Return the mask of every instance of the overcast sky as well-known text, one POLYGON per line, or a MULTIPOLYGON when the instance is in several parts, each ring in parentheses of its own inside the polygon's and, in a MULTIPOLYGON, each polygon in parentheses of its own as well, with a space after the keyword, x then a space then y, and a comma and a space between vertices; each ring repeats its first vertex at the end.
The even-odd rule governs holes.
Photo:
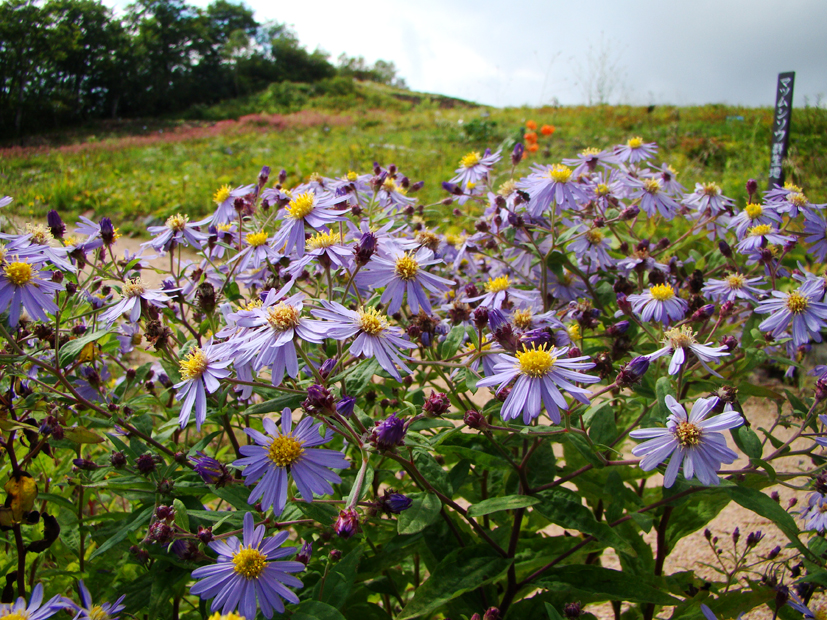
MULTIPOLYGON (((827 103, 827 0, 592 0, 580 2, 549 0, 400 0, 300 1, 246 0, 259 21, 274 20, 291 25, 309 51, 319 47, 336 59, 341 54, 393 61, 411 89, 454 96, 496 106, 541 105, 556 100, 563 104, 587 103, 585 83, 604 67, 614 87, 608 101, 641 104, 692 104, 717 103, 772 106, 778 72, 796 71, 794 102, 797 107, 823 94, 827 103)), ((193 5, 206 6, 210 0, 189 0, 193 5)), ((124 0, 106 0, 109 5, 124 5, 124 0)))

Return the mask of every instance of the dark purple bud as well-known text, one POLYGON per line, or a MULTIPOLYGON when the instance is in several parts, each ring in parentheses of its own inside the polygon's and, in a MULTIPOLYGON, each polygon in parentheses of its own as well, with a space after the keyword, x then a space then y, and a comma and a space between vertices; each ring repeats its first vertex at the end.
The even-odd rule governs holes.
POLYGON ((376 236, 369 232, 362 235, 358 243, 354 247, 354 252, 357 264, 360 266, 366 265, 376 250, 377 244, 377 240, 376 236))
POLYGON ((735 307, 734 301, 729 300, 724 302, 721 306, 719 313, 721 317, 725 318, 730 315, 731 315, 735 307))
POLYGON ((736 349, 738 345, 738 343, 735 337, 731 335, 727 335, 721 340, 721 344, 727 347, 727 350, 730 352, 736 349))
POLYGON ((754 179, 749 179, 746 183, 746 189, 749 196, 750 202, 752 202, 752 196, 756 193, 758 188, 758 182, 754 179))
POLYGON ((788 588, 783 585, 779 585, 776 589, 775 604, 776 602, 776 610, 777 610, 784 606, 788 602, 790 597, 788 588))
POLYGON ((711 540, 712 536, 712 535, 711 531, 707 528, 705 528, 704 532, 704 536, 708 541, 711 540))
POLYGON ((199 451, 195 457, 188 458, 194 465, 194 470, 202 479, 207 484, 213 485, 220 487, 228 483, 233 478, 226 465, 209 456, 199 451))
POLYGON ((568 358, 573 358, 582 356, 582 352, 578 347, 574 346, 573 346, 569 348, 567 355, 568 358))
POLYGON ((119 451, 113 451, 110 457, 110 463, 113 467, 117 468, 121 468, 125 466, 127 461, 126 457, 123 452, 119 451))
POLYGON ((146 564, 149 560, 149 555, 146 550, 135 545, 132 545, 129 550, 134 556, 136 561, 140 564, 146 564))
POLYGON ((174 480, 164 478, 157 483, 156 488, 157 492, 161 494, 170 494, 174 487, 174 480))
POLYGON ((633 219, 640 213, 640 209, 636 205, 632 205, 625 208, 620 212, 619 216, 621 220, 629 220, 633 219))
POLYGON ((107 217, 103 217, 100 221, 100 225, 101 237, 105 245, 110 246, 115 240, 115 230, 113 225, 111 219, 107 217))
POLYGON ((344 396, 336 405, 336 410, 338 414, 344 417, 349 417, 353 414, 355 407, 356 402, 356 398, 349 396, 344 396))
POLYGON ((750 533, 747 538, 746 543, 747 547, 750 548, 755 547, 764 537, 763 533, 759 530, 750 533))
POLYGON ((136 463, 136 467, 140 473, 146 475, 155 470, 158 457, 148 453, 138 456, 136 463))
POLYGON ((259 186, 263 187, 268 181, 271 171, 270 166, 263 166, 261 170, 258 178, 259 186))
POLYGON ((337 536, 347 539, 353 536, 359 529, 359 515, 354 509, 345 509, 340 512, 338 517, 334 524, 334 530, 337 536))
POLYGON ((512 388, 507 386, 505 386, 495 391, 495 397, 498 401, 503 402, 507 399, 511 392, 512 388))
POLYGON ((770 498, 777 503, 780 503, 780 494, 776 491, 772 491, 770 494, 770 498))
POLYGON ((792 239, 784 244, 784 251, 786 252, 790 252, 795 249, 798 243, 797 239, 792 239))
POLYGON ((62 238, 65 232, 65 225, 56 210, 52 209, 47 213, 47 224, 52 235, 57 239, 62 238))
POLYGON ((370 442, 380 450, 391 450, 397 446, 404 445, 404 440, 407 430, 405 421, 394 412, 389 417, 382 421, 377 422, 372 431, 370 442))
POLYGON ((465 412, 463 419, 464 423, 470 428, 479 429, 488 425, 485 417, 477 411, 472 409, 465 412))
POLYGON ((489 322, 489 308, 484 306, 480 306, 474 310, 473 315, 473 320, 477 328, 480 329, 484 328, 489 322))
POLYGON ((171 527, 164 521, 157 521, 150 526, 146 539, 146 542, 155 543, 160 543, 164 544, 172 541, 174 533, 171 527))
POLYGON ((625 314, 631 316, 633 312, 631 302, 628 301, 626 294, 622 293, 617 293, 617 303, 620 310, 625 314))
POLYGON ((295 557, 295 560, 307 566, 312 556, 312 550, 313 552, 312 544, 308 541, 304 541, 299 551, 295 557))
POLYGON ((777 545, 771 550, 767 556, 768 561, 769 560, 773 560, 778 557, 781 551, 781 547, 777 545))
POLYGON ((329 358, 322 363, 319 369, 319 373, 324 379, 328 378, 330 374, 336 366, 337 362, 337 358, 329 358))
POLYGON ((646 356, 638 356, 622 367, 616 378, 616 382, 619 387, 628 387, 638 382, 644 375, 648 369, 650 364, 650 359, 646 356))
POLYGON ((450 409, 450 401, 446 394, 441 392, 438 393, 432 390, 430 395, 423 405, 423 410, 428 417, 437 417, 442 415, 450 409))
POLYGON ((181 559, 187 561, 193 561, 198 557, 199 553, 198 549, 194 542, 190 540, 179 539, 174 541, 171 547, 172 552, 176 554, 181 559))
POLYGON ((554 336, 545 328, 541 328, 528 331, 521 336, 520 341, 526 348, 539 348, 545 345, 554 344, 555 340, 554 336))
POLYGON ((715 308, 713 304, 706 304, 694 312, 691 318, 692 321, 703 321, 709 319, 713 314, 715 308))
POLYGON ((565 605, 564 610, 564 616, 567 618, 579 618, 582 613, 582 608, 580 602, 576 602, 565 605))
POLYGON ((820 402, 827 399, 827 373, 822 374, 816 382, 815 391, 815 401, 820 402))
POLYGON ((463 195, 462 188, 458 185, 454 183, 448 182, 447 181, 442 183, 442 188, 449 193, 453 195, 459 195, 459 196, 463 195))
POLYGON ((612 337, 618 336, 624 334, 628 329, 630 325, 630 322, 626 320, 622 320, 606 329, 606 334, 612 337))
POLYGON ((333 413, 335 410, 333 395, 324 386, 317 384, 313 384, 307 388, 307 398, 301 403, 304 410, 311 415, 315 415, 321 413, 333 413))
POLYGON ((670 241, 667 237, 663 237, 657 244, 657 247, 656 245, 657 250, 661 250, 665 249, 669 246, 671 242, 670 241))
POLYGON ((157 378, 158 382, 165 388, 168 389, 173 386, 173 383, 165 373, 160 373, 157 378))
POLYGON ((337 549, 334 549, 329 552, 329 557, 332 562, 337 562, 341 559, 342 555, 341 551, 337 549))
POLYGON ((720 240, 718 244, 719 250, 722 255, 727 258, 732 258, 733 254, 731 247, 725 240, 720 240))
POLYGON ((390 490, 386 490, 383 496, 379 498, 379 504, 382 510, 387 514, 398 514, 410 508, 413 500, 403 494, 390 490))
POLYGON ((512 164, 515 166, 519 164, 522 160, 525 148, 521 142, 518 142, 514 147, 511 157, 512 164))
POLYGON ((282 185, 285 183, 287 177, 287 173, 285 169, 281 169, 278 175, 278 183, 282 185))
POLYGON ((74 466, 80 470, 88 471, 92 471, 98 469, 98 465, 92 461, 85 459, 81 458, 77 458, 72 461, 74 466))
POLYGON ((160 520, 165 520, 170 521, 174 520, 175 512, 172 506, 161 505, 156 508, 155 513, 156 518, 160 520))
POLYGON ((798 499, 795 497, 793 497, 788 501, 787 510, 789 510, 792 508, 798 503, 798 499))
POLYGON ((483 620, 501 620, 501 615, 499 609, 495 607, 489 607, 483 615, 483 620))
POLYGON ((214 540, 214 537, 212 531, 212 527, 207 527, 199 526, 198 528, 197 537, 199 541, 205 544, 208 544, 214 540))
POLYGON ((740 531, 738 527, 736 527, 732 534, 732 537, 733 543, 737 544, 740 538, 740 531))
POLYGON ((415 193, 421 190, 424 186, 424 181, 419 181, 417 182, 412 184, 408 190, 408 194, 415 193))
POLYGON ((507 220, 509 225, 516 228, 520 228, 524 226, 525 222, 523 217, 514 213, 509 211, 508 213, 507 220))

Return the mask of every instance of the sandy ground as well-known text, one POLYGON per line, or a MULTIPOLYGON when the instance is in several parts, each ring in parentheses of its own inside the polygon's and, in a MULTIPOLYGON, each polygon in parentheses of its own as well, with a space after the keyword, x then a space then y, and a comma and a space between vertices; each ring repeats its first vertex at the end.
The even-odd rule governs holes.
MULTIPOLYGON (((749 532, 760 530, 764 535, 755 552, 760 555, 765 555, 778 544, 784 548, 788 541, 774 523, 743 508, 732 502, 708 526, 714 536, 718 536, 727 547, 732 533, 736 527, 740 528, 742 544, 749 532)), ((665 563, 665 575, 693 569, 699 577, 709 579, 720 579, 719 575, 703 564, 716 564, 715 556, 700 530, 682 539, 670 553, 665 563)), ((754 428, 772 426, 777 411, 774 403, 751 397, 744 405, 745 414, 754 428)), ((780 494, 782 507, 792 498, 796 498, 799 505, 803 505, 806 493, 779 486, 764 490, 768 494, 774 490, 780 494)), ((118 255, 122 256, 125 249, 133 253, 139 251, 143 239, 122 238, 117 241, 118 255)), ((601 620, 614 620, 614 615, 609 604, 587 606, 586 610, 601 620)), ((778 470, 791 471, 807 468, 808 461, 794 456, 786 460, 778 470)), ((772 620, 772 612, 765 606, 745 614, 745 620, 772 620)), ((620 565, 612 549, 602 556, 602 566, 619 569, 620 565)), ((161 277, 153 272, 145 271, 141 277, 151 285, 159 285, 161 277)), ((802 439, 793 444, 793 449, 808 446, 810 440, 802 439)), ((737 469, 748 465, 747 459, 742 459, 728 468, 737 469)), ((647 536, 647 541, 655 548, 655 528, 647 536)), ((792 430, 780 429, 778 435, 782 438, 789 437, 792 430)), ((658 617, 667 619, 671 614, 671 610, 664 610, 658 617)), ((489 398, 484 389, 477 393, 478 398, 489 398)), ((190 253, 185 253, 184 258, 196 258, 190 253)), ((148 255, 154 253, 148 250, 143 253, 148 255)), ((162 264, 167 267, 166 258, 162 264)), ((790 551, 782 551, 782 555, 790 551)))

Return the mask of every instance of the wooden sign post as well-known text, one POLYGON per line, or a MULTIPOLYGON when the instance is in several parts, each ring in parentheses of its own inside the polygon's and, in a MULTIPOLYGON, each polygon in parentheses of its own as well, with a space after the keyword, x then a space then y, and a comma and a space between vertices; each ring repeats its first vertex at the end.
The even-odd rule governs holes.
POLYGON ((774 119, 772 131, 772 142, 768 189, 772 190, 776 185, 783 186, 784 178, 782 163, 787 154, 792 110, 793 91, 795 72, 779 73, 778 80, 774 119))

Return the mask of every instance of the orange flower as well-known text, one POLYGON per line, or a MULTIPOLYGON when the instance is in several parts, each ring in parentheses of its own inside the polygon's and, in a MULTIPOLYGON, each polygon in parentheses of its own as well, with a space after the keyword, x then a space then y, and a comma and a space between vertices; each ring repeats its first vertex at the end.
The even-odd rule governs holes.
POLYGON ((537 142, 538 137, 536 133, 532 131, 531 131, 524 134, 524 139, 527 143, 532 144, 537 142))
POLYGON ((521 159, 524 160, 528 158, 529 154, 527 150, 524 150, 522 155, 521 159))
POLYGON ((555 132, 555 127, 551 125, 546 124, 542 126, 541 131, 542 135, 546 136, 550 136, 551 135, 555 132))
POLYGON ((528 147, 528 151, 532 153, 536 152, 537 151, 539 147, 537 143, 535 142, 533 143, 531 143, 528 147))
POLYGON ((526 123, 526 128, 531 129, 529 130, 534 130, 538 127, 537 126, 536 122, 532 120, 528 120, 526 123))

